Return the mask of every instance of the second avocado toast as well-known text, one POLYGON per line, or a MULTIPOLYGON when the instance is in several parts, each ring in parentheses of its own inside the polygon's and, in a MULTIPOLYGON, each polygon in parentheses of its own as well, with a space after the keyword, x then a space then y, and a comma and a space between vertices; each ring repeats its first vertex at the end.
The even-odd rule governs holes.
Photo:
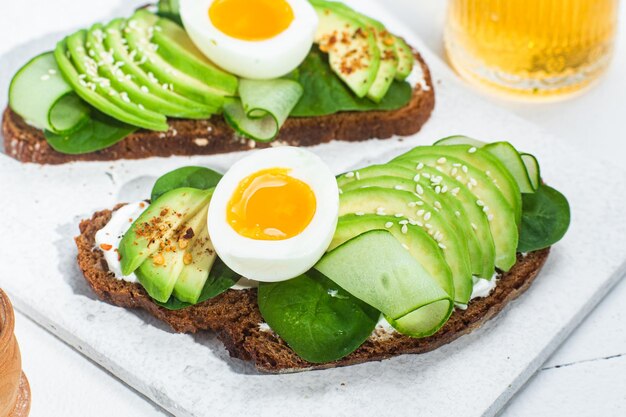
POLYGON ((563 236, 569 224, 569 207, 563 195, 541 182, 538 163, 531 155, 520 153, 507 142, 487 144, 465 137, 450 137, 432 146, 417 147, 385 164, 366 167, 331 178, 322 162, 305 151, 286 147, 257 152, 236 164, 225 176, 201 167, 182 168, 164 176, 155 183, 150 204, 139 202, 100 212, 81 224, 78 261, 87 281, 101 299, 124 307, 145 309, 180 332, 215 331, 234 357, 253 361, 258 369, 269 372, 289 372, 346 365, 435 349, 481 326, 531 285, 548 255, 548 248, 563 236), (314 206, 306 202, 309 189, 314 206))
MULTIPOLYGON (((253 25, 250 33, 224 34, 232 20, 231 11, 249 11, 249 19, 256 19, 255 13, 268 12, 264 8, 254 9, 251 3, 243 7, 238 0, 215 2, 219 7, 206 20, 206 10, 198 10, 195 0, 175 1, 161 0, 157 14, 141 8, 129 19, 120 18, 73 33, 58 43, 55 50, 33 58, 14 76, 2 125, 6 153, 20 161, 44 164, 58 164, 77 161, 131 159, 177 155, 206 155, 276 145, 310 146, 335 140, 354 141, 415 134, 429 118, 434 106, 434 91, 428 67, 419 54, 380 23, 338 2, 291 0, 292 21, 288 28, 270 38, 254 39, 261 24, 253 25)), ((272 21, 269 17, 264 22, 270 30, 272 21)))

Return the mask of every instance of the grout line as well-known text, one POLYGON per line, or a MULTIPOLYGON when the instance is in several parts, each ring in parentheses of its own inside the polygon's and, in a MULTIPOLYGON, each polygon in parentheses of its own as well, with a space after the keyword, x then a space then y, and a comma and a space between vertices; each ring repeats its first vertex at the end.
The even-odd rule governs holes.
POLYGON ((541 371, 556 369, 562 368, 584 363, 587 363, 600 361, 614 359, 622 357, 626 357, 626 352, 621 354, 611 355, 609 356, 590 359, 583 360, 567 363, 552 366, 541 368, 541 371))

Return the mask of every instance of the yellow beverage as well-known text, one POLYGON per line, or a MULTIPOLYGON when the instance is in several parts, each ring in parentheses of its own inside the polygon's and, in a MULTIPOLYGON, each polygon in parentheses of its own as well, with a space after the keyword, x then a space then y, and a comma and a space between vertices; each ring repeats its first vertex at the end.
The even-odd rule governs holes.
POLYGON ((596 80, 608 66, 611 56, 616 29, 618 0, 449 0, 449 4, 445 36, 446 50, 453 66, 463 77, 500 90, 528 97, 546 98, 579 90, 596 80))

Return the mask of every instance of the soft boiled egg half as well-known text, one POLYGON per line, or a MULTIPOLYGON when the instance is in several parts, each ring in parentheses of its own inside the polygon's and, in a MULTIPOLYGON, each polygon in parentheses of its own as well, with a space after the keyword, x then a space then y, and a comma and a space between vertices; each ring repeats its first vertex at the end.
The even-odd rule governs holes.
POLYGON ((217 253, 227 266, 244 277, 258 281, 269 282, 283 281, 299 276, 313 267, 329 247, 337 225, 339 205, 339 192, 336 180, 329 168, 315 155, 300 148, 280 147, 259 151, 241 160, 233 166, 218 184, 209 207, 208 230, 217 253))
POLYGON ((186 30, 197 47, 211 60, 224 69, 240 77, 254 79, 270 79, 282 77, 297 68, 305 59, 311 48, 318 24, 318 16, 308 0, 180 0, 180 14, 186 30))

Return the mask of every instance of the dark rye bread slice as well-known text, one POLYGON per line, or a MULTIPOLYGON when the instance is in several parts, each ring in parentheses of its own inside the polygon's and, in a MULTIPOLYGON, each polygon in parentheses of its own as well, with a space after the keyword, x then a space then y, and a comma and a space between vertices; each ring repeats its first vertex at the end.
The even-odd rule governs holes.
POLYGON ((543 266, 549 254, 549 249, 529 253, 524 256, 518 254, 518 262, 508 273, 500 274, 498 284, 490 296, 473 300, 466 310, 457 310, 443 328, 433 336, 421 339, 414 339, 395 333, 386 333, 379 328, 358 350, 341 360, 323 364, 312 364, 301 359, 273 332, 260 324, 264 323, 256 302, 256 290, 228 291, 221 295, 192 307, 177 311, 170 311, 156 305, 149 297, 141 285, 118 280, 109 272, 102 251, 95 247, 95 234, 111 219, 112 211, 104 210, 94 214, 91 219, 82 221, 80 225, 80 235, 75 238, 78 249, 78 263, 87 281, 100 299, 121 307, 143 309, 171 326, 177 332, 194 333, 201 330, 213 330, 225 345, 232 357, 252 362, 262 372, 281 373, 330 368, 386 359, 401 354, 416 354, 431 351, 477 329, 500 312, 506 305, 527 290, 543 266))
MULTIPOLYGON (((96 152, 79 155, 69 155, 60 153, 51 148, 41 131, 26 124, 22 118, 7 107, 4 112, 2 126, 5 153, 19 161, 43 164, 60 164, 76 161, 101 161, 155 157, 209 155, 273 146, 244 139, 237 135, 221 116, 215 116, 208 120, 183 120, 171 119, 169 132, 157 132, 140 130, 114 145, 96 152)), ((429 69, 421 56, 416 51, 415 56, 422 68, 427 89, 418 84, 414 89, 412 98, 408 105, 396 111, 354 112, 345 112, 327 116, 288 119, 283 126, 275 143, 296 146, 311 146, 336 140, 347 141, 362 141, 373 138, 386 139, 395 136, 407 136, 417 133, 430 117, 435 104, 434 89, 429 69)))

